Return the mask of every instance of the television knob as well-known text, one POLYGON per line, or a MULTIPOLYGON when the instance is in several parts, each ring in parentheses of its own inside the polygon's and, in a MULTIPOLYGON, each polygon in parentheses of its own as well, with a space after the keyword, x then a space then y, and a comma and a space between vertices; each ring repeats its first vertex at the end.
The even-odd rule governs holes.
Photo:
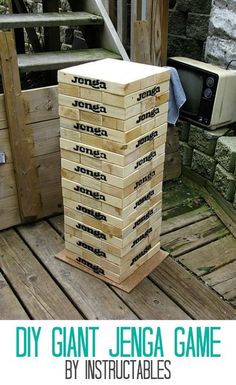
POLYGON ((213 93, 211 89, 210 88, 206 88, 204 91, 204 96, 206 99, 210 99, 211 98, 213 93))
POLYGON ((213 77, 209 77, 206 79, 206 83, 208 87, 213 87, 215 83, 215 81, 213 77))

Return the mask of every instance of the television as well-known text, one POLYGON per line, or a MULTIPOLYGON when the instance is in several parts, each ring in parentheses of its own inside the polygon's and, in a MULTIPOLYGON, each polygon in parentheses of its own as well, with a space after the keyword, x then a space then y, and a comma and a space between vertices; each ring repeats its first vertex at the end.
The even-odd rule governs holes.
POLYGON ((180 117, 193 123, 196 125, 209 129, 215 129, 232 123, 236 121, 236 72, 232 70, 227 70, 211 64, 184 57, 172 57, 168 59, 168 66, 176 68, 182 85, 186 95, 186 101, 180 110, 180 117))

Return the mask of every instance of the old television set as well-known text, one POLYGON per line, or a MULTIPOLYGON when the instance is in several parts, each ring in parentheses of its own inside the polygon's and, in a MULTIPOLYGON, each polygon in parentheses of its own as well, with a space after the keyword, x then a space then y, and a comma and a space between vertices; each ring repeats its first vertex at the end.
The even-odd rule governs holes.
POLYGON ((168 66, 176 68, 182 85, 186 95, 186 101, 180 111, 180 117, 189 121, 199 126, 209 129, 215 129, 232 123, 236 121, 236 72, 232 70, 227 70, 211 64, 184 57, 171 57, 168 61, 168 66))

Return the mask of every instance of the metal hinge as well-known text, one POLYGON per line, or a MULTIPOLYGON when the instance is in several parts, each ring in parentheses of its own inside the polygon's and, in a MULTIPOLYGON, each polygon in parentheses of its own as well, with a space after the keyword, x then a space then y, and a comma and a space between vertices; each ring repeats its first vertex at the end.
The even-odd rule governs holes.
POLYGON ((0 151, 0 164, 5 164, 6 162, 6 157, 5 153, 0 151))

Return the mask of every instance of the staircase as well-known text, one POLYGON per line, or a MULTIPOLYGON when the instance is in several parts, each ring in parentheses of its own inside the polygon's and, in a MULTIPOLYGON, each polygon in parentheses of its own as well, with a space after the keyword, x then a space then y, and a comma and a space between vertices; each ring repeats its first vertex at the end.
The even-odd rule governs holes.
POLYGON ((14 14, 0 15, 0 30, 11 29, 16 29, 16 43, 18 55, 18 64, 20 72, 26 72, 56 70, 70 66, 106 58, 111 58, 129 60, 128 56, 104 7, 101 0, 89 0, 83 1, 79 0, 68 0, 72 11, 64 13, 59 12, 59 1, 43 0, 43 8, 46 12, 37 14, 27 13, 27 9, 23 0, 14 0, 12 3, 14 14), (59 27, 61 26, 78 27, 83 33, 88 48, 76 49, 65 51, 60 51, 60 42, 59 27), (25 28, 34 51, 33 53, 21 53, 24 51, 23 28, 25 28), (41 46, 34 28, 44 26, 45 44, 44 48, 41 46), (57 12, 47 12, 52 10, 57 12))

